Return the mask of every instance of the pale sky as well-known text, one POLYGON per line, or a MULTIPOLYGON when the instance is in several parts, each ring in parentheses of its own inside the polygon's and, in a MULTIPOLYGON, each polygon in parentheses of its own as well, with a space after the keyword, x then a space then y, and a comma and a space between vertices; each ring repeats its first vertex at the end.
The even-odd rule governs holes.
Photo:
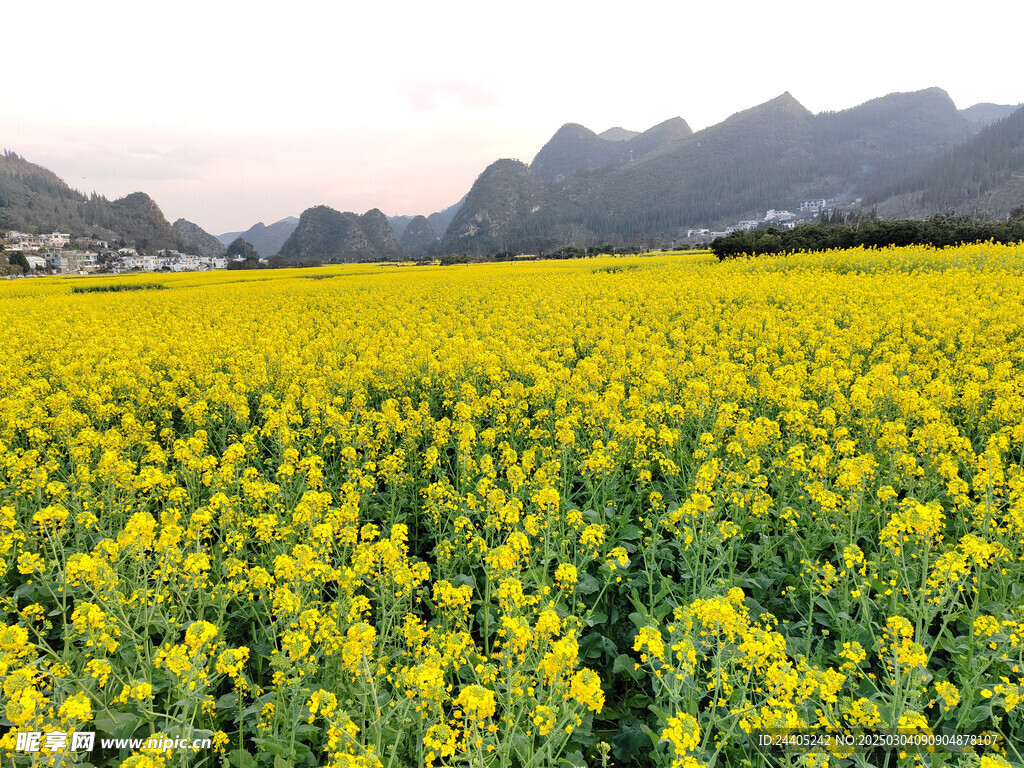
POLYGON ((237 2, 181 0, 174 2, 10 2, 4 10, 2 43, 6 88, 0 112, 0 144, 55 172, 74 188, 115 198, 140 189, 153 196, 170 222, 182 216, 214 234, 268 224, 317 204, 360 213, 376 206, 388 214, 430 214, 459 200, 487 164, 509 156, 528 162, 561 124, 577 121, 598 132, 616 125, 639 131, 678 114, 696 131, 787 91, 813 112, 844 109, 887 93, 941 86, 961 109, 979 102, 1024 103, 1018 38, 1024 7, 1011 0, 976 0, 970 3, 869 0, 829 3, 772 3, 741 0, 607 3, 522 0, 514 3, 450 2, 237 2))

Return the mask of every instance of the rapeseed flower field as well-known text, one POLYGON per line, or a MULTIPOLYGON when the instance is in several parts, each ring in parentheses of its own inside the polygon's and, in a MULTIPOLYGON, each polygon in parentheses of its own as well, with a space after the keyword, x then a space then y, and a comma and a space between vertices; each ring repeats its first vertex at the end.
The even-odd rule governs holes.
POLYGON ((852 250, 723 263, 703 254, 436 268, 339 267, 321 270, 20 281, 0 286, 0 765, 326 767, 330 768, 813 765, 1020 765, 1024 726, 1024 246, 981 246, 852 250), (210 738, 210 750, 47 748, 18 750, 18 733, 210 738), (778 734, 903 736, 899 744, 776 745, 778 734), (165 290, 74 292, 75 287, 155 282, 165 290))

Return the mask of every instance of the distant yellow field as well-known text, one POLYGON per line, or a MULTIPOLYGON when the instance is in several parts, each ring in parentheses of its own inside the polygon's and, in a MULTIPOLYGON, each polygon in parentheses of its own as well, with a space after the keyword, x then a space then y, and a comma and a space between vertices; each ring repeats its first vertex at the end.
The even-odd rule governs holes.
POLYGON ((96 732, 102 737, 210 738, 209 750, 52 749, 51 764, 90 766, 419 766, 668 766, 941 764, 999 766, 1022 763, 1024 671, 1024 246, 855 250, 721 263, 707 253, 438 267, 355 265, 320 269, 24 280, 0 283, 0 665, 4 765, 34 765, 48 754, 18 751, 18 733, 96 732), (879 734, 872 749, 849 740, 827 752, 767 744, 782 731, 798 739, 879 734))

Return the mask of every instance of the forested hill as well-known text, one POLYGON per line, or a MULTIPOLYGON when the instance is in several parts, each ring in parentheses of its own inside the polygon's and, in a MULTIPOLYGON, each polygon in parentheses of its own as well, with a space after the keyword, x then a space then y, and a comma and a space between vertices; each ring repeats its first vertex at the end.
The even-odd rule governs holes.
POLYGON ((154 201, 145 193, 137 192, 113 201, 95 194, 87 196, 71 188, 52 172, 12 152, 0 154, 0 229, 39 232, 63 231, 75 235, 92 236, 115 243, 124 242, 149 253, 163 248, 184 249, 184 243, 179 234, 173 230, 154 201))
POLYGON ((962 110, 961 113, 968 121, 980 127, 983 127, 1009 116, 1024 104, 1010 105, 1001 105, 990 103, 980 103, 962 110))
POLYGON ((172 227, 183 240, 188 253, 206 257, 221 257, 225 252, 226 246, 215 237, 197 225, 183 218, 180 218, 173 223, 172 227))
POLYGON ((542 181, 532 174, 528 166, 517 160, 501 159, 490 165, 477 179, 449 226, 440 246, 442 253, 492 253, 520 248, 533 234, 525 230, 535 219, 549 193, 542 181))
POLYGON ((984 128, 973 137, 931 161, 912 174, 896 180, 876 192, 874 197, 883 202, 885 212, 898 214, 902 208, 917 215, 939 212, 954 211, 1002 219, 1014 208, 1024 202, 1024 107, 1020 107, 1007 117, 984 128))
POLYGON ((323 263, 396 259, 402 254, 392 228, 385 215, 377 209, 372 209, 361 216, 351 212, 340 212, 328 206, 316 206, 303 212, 295 229, 281 247, 279 253, 283 260, 298 262, 316 260, 323 263))

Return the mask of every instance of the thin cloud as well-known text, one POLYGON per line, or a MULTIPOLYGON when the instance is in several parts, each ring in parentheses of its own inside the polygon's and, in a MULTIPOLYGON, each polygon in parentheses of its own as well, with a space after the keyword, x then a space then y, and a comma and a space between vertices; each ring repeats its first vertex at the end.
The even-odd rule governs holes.
POLYGON ((496 105, 496 100, 492 91, 483 83, 464 80, 419 80, 417 81, 404 81, 396 84, 397 91, 416 112, 431 112, 455 108, 484 108, 496 105))

